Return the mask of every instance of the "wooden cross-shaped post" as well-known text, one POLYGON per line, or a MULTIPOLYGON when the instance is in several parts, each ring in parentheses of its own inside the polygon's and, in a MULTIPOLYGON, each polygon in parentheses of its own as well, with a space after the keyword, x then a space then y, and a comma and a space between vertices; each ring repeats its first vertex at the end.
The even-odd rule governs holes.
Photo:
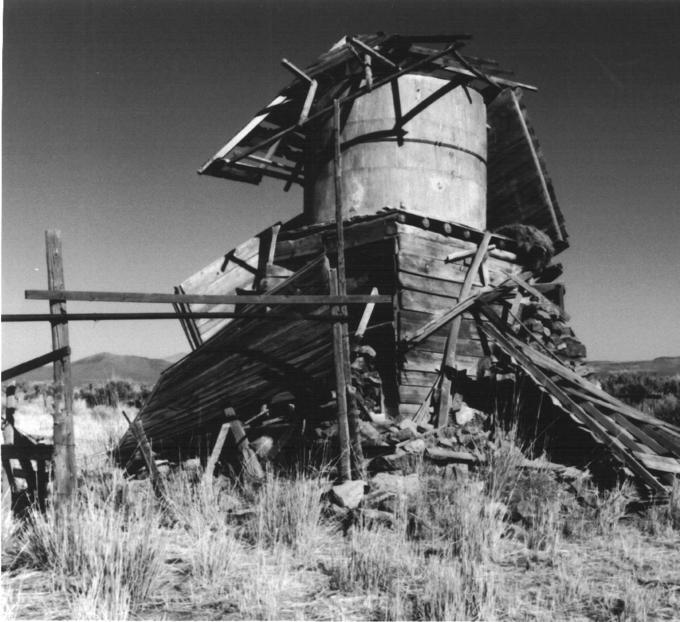
MULTIPOLYGON (((53 417, 54 503, 57 508, 63 506, 73 494, 76 484, 75 441, 74 437, 72 391, 68 323, 57 318, 66 313, 66 301, 57 299, 49 301, 50 311, 56 317, 51 323, 52 342, 53 350, 61 350, 66 353, 53 363, 53 374, 55 389, 53 417)), ((48 287, 50 291, 65 290, 61 236, 60 230, 48 230, 45 235, 48 287)))

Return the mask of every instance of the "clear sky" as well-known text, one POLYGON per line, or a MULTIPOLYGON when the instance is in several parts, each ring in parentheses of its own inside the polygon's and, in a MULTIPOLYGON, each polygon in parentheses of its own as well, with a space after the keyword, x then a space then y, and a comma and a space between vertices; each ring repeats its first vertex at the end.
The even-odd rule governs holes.
MULTIPOLYGON (((258 187, 196 175, 196 170, 291 79, 279 63, 283 56, 304 67, 345 34, 381 31, 414 34, 469 32, 474 38, 465 51, 498 60, 522 81, 538 85, 540 92, 525 97, 567 224, 572 247, 560 256, 566 268, 567 307, 577 334, 587 344, 590 358, 622 360, 680 354, 680 35, 680 2, 550 2, 362 1, 70 0, 5 0, 3 66, 2 313, 47 312, 47 302, 23 300, 24 289, 45 289, 44 229, 62 229, 66 284, 69 289, 167 291, 208 262, 275 221, 289 218, 301 210, 301 191, 282 192, 282 183, 269 179, 258 187)), ((71 341, 75 359, 101 351, 161 357, 188 349, 177 321, 165 322, 71 323, 71 341)), ((3 368, 49 350, 49 327, 43 324, 2 325, 3 368)), ((170 309, 165 308, 68 303, 70 311, 170 309)))

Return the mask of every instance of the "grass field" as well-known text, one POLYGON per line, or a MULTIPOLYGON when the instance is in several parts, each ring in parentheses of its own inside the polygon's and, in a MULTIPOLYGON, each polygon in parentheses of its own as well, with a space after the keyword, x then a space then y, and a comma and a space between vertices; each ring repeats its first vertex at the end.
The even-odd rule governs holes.
MULTIPOLYGON (((221 478, 206 487, 195 470, 179 470, 166 476, 172 516, 160 510, 147 481, 127 481, 109 461, 105 452, 124 427, 121 413, 100 407, 92 411, 78 404, 75 417, 80 479, 78 495, 59 517, 51 510, 21 523, 6 513, 2 516, 2 619, 301 619, 324 620, 367 619, 490 620, 680 620, 680 490, 669 504, 626 515, 629 486, 599 493, 587 482, 557 483, 548 469, 520 470, 520 453, 508 442, 495 451, 485 469, 457 479, 422 464, 416 491, 391 497, 381 509, 347 514, 324 499, 331 483, 323 470, 268 475, 259 487, 238 487, 221 478)), ((28 432, 49 432, 49 417, 28 402, 18 412, 17 423, 28 432)))

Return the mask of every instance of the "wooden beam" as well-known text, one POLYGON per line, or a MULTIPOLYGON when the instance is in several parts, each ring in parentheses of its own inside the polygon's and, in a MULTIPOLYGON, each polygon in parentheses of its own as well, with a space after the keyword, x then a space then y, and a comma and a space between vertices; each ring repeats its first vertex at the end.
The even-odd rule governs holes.
POLYGON ((199 173, 204 172, 215 160, 222 159, 259 125, 269 114, 273 108, 284 102, 288 97, 279 95, 265 108, 263 112, 255 117, 240 131, 219 151, 200 168, 199 173))
MULTIPOLYGON (((451 401, 451 381, 448 371, 454 368, 457 343, 461 322, 461 317, 459 313, 452 321, 447 339, 441 371, 442 375, 440 398, 437 415, 437 427, 445 427, 448 423, 448 418, 451 401)), ((485 258, 491 238, 491 233, 487 231, 478 247, 475 255, 466 276, 460 292, 460 298, 465 299, 470 295, 475 277, 485 258)))
POLYGON ((519 276, 512 273, 507 273, 509 278, 515 282, 519 287, 536 298, 544 306, 552 312, 556 314, 561 318, 565 318, 564 311, 557 305, 551 301, 542 293, 519 276))
POLYGON ((529 146, 534 163, 539 179, 545 202, 549 209, 557 240, 563 241, 564 238, 548 188, 543 169, 540 159, 537 153, 533 138, 528 128, 526 121, 515 92, 511 90, 510 94, 527 143, 529 146))
POLYGON ((627 451, 622 438, 612 437, 608 431, 585 409, 569 397, 567 393, 536 364, 532 361, 524 350, 515 346, 509 337, 503 333, 502 321, 498 315, 486 305, 481 305, 480 309, 482 314, 489 320, 488 324, 479 325, 481 329, 511 356, 541 385, 560 402, 561 406, 590 431, 595 438, 611 449, 613 454, 627 467, 655 492, 664 496, 669 493, 666 489, 647 469, 632 452, 627 451))
MULTIPOLYGON (((211 318, 223 319, 232 318, 255 318, 286 321, 287 320, 304 320, 324 322, 332 322, 346 316, 331 316, 327 314, 281 313, 274 313, 241 311, 242 312, 205 312, 183 313, 170 312, 106 313, 81 313, 65 314, 61 316, 64 321, 101 321, 124 320, 165 320, 211 318)), ((7 323, 53 321, 53 317, 49 314, 8 314, 0 316, 1 321, 7 323)))
POLYGON ((1 448, 2 458, 4 460, 16 459, 19 460, 23 459, 36 460, 50 460, 53 456, 53 446, 45 444, 37 444, 29 446, 22 446, 14 444, 2 444, 1 448))
MULTIPOLYGON (((54 402, 53 420, 54 468, 54 498, 57 509, 64 507, 75 490, 76 484, 75 442, 74 433, 70 356, 66 355, 53 362, 53 377, 56 390, 54 402)), ((61 235, 59 230, 49 230, 45 232, 48 288, 51 292, 50 304, 52 343, 53 351, 59 351, 69 347, 69 338, 68 325, 63 317, 66 313, 66 305, 59 292, 65 289, 61 235)))
MULTIPOLYGON (((341 304, 338 309, 340 314, 346 318, 339 321, 342 351, 342 363, 344 367, 344 391, 346 395, 349 437, 351 449, 350 462, 351 473, 356 474, 358 478, 363 479, 363 453, 359 433, 359 411, 351 384, 349 328, 347 318, 347 305, 341 304)), ((337 267, 337 294, 342 297, 347 296, 345 257, 344 220, 343 205, 342 180, 341 129, 340 102, 336 99, 334 103, 334 174, 335 206, 337 249, 336 255, 337 267)))
POLYGON ((65 290, 61 291, 39 290, 25 290, 25 298, 33 300, 86 301, 170 304, 174 303, 197 304, 240 304, 272 306, 277 305, 333 305, 366 304, 372 302, 376 304, 392 304, 392 297, 388 295, 373 296, 360 294, 343 294, 335 296, 323 295, 220 295, 152 293, 65 290))
POLYGON ((367 45, 360 40, 353 37, 347 37, 350 45, 358 47, 362 50, 367 54, 384 64, 392 69, 398 69, 398 66, 396 64, 373 48, 367 45))
MULTIPOLYGON (((347 409, 347 381, 345 376, 344 353, 341 322, 337 321, 333 325, 334 370, 335 370, 339 451, 339 474, 342 481, 351 480, 351 459, 350 436, 347 409)), ((337 270, 329 267, 328 270, 330 290, 332 294, 338 292, 337 270)))
MULTIPOLYGON (((67 346, 59 350, 53 351, 20 364, 3 371, 1 375, 2 381, 8 380, 53 362, 71 354, 70 347, 67 346)), ((51 320, 54 318, 50 315, 47 319, 51 320)))
MULTIPOLYGON (((357 328, 354 333, 354 337, 358 340, 362 339, 364 335, 373 312, 375 305, 374 303, 368 303, 365 308, 357 328)), ((371 291, 371 295, 378 295, 378 289, 374 286, 371 291)))
POLYGON ((456 317, 467 311, 478 302, 492 302, 506 294, 508 290, 502 284, 492 290, 481 291, 464 299, 457 303, 454 307, 438 316, 409 335, 404 336, 402 340, 403 345, 408 349, 424 340, 441 327, 456 317))
MULTIPOLYGON (((308 117, 313 103, 316 92, 318 88, 318 83, 316 80, 312 80, 309 87, 305 100, 303 104, 298 122, 300 125, 304 124, 308 117)), ((291 170, 291 175, 293 172, 291 170)))
POLYGON ((295 65, 290 61, 285 58, 284 57, 281 61, 282 66, 289 70, 297 77, 306 82, 311 84, 314 80, 302 70, 295 65))
POLYGON ((214 474, 215 468, 222 451, 230 429, 230 423, 224 423, 222 426, 212 450, 211 454, 207 462, 203 478, 203 483, 211 483, 214 474))

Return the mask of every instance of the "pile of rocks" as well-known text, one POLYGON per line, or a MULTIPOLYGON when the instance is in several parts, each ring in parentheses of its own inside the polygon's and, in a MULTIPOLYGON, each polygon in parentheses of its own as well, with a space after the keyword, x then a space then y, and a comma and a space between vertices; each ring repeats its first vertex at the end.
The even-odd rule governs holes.
POLYGON ((538 342, 553 353, 565 364, 574 369, 580 369, 586 357, 586 346, 576 338, 574 331, 567 323, 568 318, 557 306, 538 301, 534 301, 523 306, 520 318, 522 325, 518 327, 520 336, 528 342, 534 344, 538 342))

